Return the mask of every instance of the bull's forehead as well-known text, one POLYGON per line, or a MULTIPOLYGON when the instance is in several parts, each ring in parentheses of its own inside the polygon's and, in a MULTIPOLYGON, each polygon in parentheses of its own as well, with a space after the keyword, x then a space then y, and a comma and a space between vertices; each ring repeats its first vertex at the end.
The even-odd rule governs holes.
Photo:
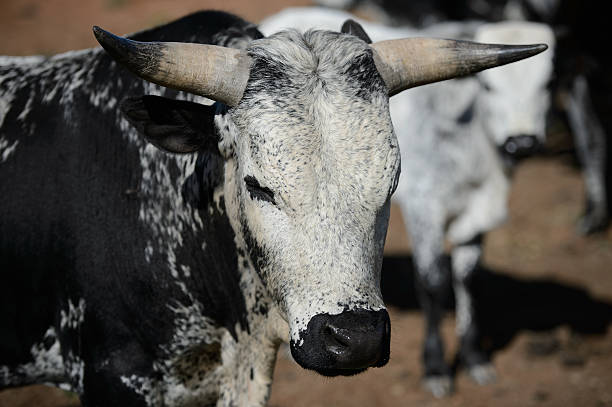
POLYGON ((302 34, 290 30, 256 42, 249 50, 255 61, 245 95, 234 116, 241 133, 242 155, 250 171, 254 171, 292 207, 312 204, 333 196, 350 194, 361 197, 362 204, 371 207, 379 207, 384 201, 393 174, 399 163, 399 155, 389 113, 386 87, 375 67, 369 46, 355 37, 331 32, 313 31, 302 34))

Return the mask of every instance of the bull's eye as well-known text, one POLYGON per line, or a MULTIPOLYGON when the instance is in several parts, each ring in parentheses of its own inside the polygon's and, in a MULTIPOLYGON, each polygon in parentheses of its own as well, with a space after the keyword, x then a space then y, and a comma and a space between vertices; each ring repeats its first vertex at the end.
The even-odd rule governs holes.
POLYGON ((485 91, 490 92, 493 90, 491 86, 486 81, 482 80, 480 82, 482 86, 485 91))
POLYGON ((274 193, 269 188, 261 186, 258 181, 255 177, 249 175, 244 178, 245 183, 251 199, 257 199, 262 201, 266 201, 276 205, 274 198, 274 193))

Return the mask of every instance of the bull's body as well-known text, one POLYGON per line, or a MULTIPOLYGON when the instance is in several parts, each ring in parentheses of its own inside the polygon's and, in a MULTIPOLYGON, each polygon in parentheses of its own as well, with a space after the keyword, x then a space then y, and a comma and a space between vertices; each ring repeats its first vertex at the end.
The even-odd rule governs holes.
MULTIPOLYGON (((0 386, 16 386, 39 382, 60 383, 83 395, 86 405, 130 405, 140 403, 182 405, 195 401, 214 404, 219 396, 225 405, 262 404, 266 398, 279 337, 273 329, 275 319, 254 273, 236 247, 235 235, 224 212, 224 197, 217 185, 222 162, 209 159, 205 173, 210 179, 194 179, 180 189, 197 164, 193 156, 168 155, 148 145, 122 117, 117 105, 122 97, 152 92, 175 96, 176 92, 153 86, 118 67, 101 48, 49 58, 4 58, 0 70, 2 110, 0 182, 0 299, 0 386), (188 194, 203 195, 198 209, 184 203, 188 194)), ((254 28, 241 20, 221 13, 202 13, 135 36, 141 40, 193 41, 206 43, 226 41, 237 35, 246 38, 254 28)))

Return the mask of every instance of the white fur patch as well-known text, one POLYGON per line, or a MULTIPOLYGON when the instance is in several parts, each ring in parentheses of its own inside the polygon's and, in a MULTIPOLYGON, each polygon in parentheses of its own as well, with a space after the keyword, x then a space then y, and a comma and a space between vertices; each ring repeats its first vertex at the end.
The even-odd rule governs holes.
POLYGON ((46 332, 43 337, 41 342, 33 345, 30 350, 32 361, 10 369, 6 366, 0 366, 0 382, 5 386, 16 386, 28 384, 46 382, 58 384, 75 391, 82 389, 82 362, 79 367, 76 358, 66 362, 62 356, 60 345, 55 329, 51 327, 46 332))
POLYGON ((464 335, 473 321, 474 310, 472 298, 466 286, 465 282, 476 266, 480 259, 482 248, 477 244, 472 245, 467 245, 454 248, 452 252, 452 268, 455 294, 456 298, 456 331, 459 336, 464 335))
POLYGON ((15 140, 15 141, 11 143, 5 139, 4 138, 0 138, 0 163, 5 162, 9 157, 15 151, 17 146, 19 142, 19 140, 15 140))
POLYGON ((68 311, 62 310, 60 312, 61 316, 60 327, 62 330, 70 328, 71 329, 77 329, 84 321, 86 304, 85 306, 85 301, 82 297, 75 306, 71 300, 68 300, 68 311))
POLYGON ((122 376, 121 381, 127 386, 143 397, 149 406, 168 405, 192 405, 196 403, 204 403, 216 400, 219 380, 216 373, 215 363, 208 360, 210 348, 217 348, 223 334, 221 329, 216 327, 214 321, 203 316, 203 311, 200 304, 191 297, 192 304, 186 305, 177 303, 168 305, 175 314, 175 330, 171 341, 162 347, 163 352, 169 356, 154 363, 154 370, 159 379, 132 375, 128 377, 122 376))
MULTIPOLYGON (((14 95, 10 94, 0 91, 0 129, 3 124, 6 116, 11 107, 14 95)), ((0 84, 2 84, 1 81, 0 84)))

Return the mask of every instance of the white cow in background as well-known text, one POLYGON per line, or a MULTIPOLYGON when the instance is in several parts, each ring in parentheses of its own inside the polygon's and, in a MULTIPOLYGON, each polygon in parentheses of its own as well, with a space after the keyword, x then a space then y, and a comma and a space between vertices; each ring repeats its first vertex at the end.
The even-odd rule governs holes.
MULTIPOLYGON (((444 252, 445 240, 451 243, 451 266, 456 300, 456 327, 460 342, 458 358, 473 379, 482 384, 494 381, 495 373, 488 354, 480 347, 480 330, 476 322, 470 280, 478 266, 482 251, 482 234, 496 227, 506 219, 511 163, 514 159, 531 153, 544 141, 546 116, 550 103, 550 95, 546 87, 552 76, 554 35, 551 29, 544 24, 521 22, 487 23, 477 22, 438 24, 419 31, 408 28, 393 28, 359 20, 368 37, 375 41, 412 36, 433 36, 449 38, 460 38, 489 43, 547 43, 550 51, 532 59, 481 73, 472 77, 447 81, 413 89, 391 99, 390 108, 393 123, 400 145, 402 164, 402 173, 394 199, 400 206, 411 240, 417 277, 417 293, 426 318, 426 335, 423 351, 426 388, 438 398, 452 393, 451 371, 445 360, 439 324, 443 316, 448 284, 444 252)), ((285 27, 337 29, 347 18, 356 18, 342 11, 320 8, 297 8, 286 10, 263 21, 259 27, 266 36, 285 27)))

